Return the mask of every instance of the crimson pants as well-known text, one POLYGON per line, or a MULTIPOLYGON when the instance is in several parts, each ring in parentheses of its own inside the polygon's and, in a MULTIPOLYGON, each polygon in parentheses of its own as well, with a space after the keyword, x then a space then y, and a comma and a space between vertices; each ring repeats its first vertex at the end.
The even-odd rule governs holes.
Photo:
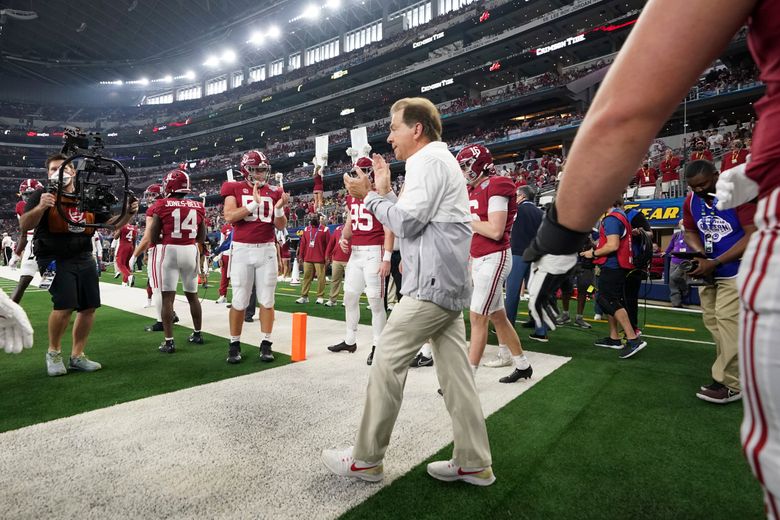
POLYGON ((221 277, 219 291, 219 296, 226 296, 227 292, 229 278, 228 277, 230 256, 223 255, 221 259, 222 260, 221 271, 221 277))
POLYGON ((118 249, 116 259, 117 267, 122 274, 122 278, 123 282, 128 283, 128 278, 132 273, 128 264, 133 252, 133 246, 123 247, 120 246, 118 249))

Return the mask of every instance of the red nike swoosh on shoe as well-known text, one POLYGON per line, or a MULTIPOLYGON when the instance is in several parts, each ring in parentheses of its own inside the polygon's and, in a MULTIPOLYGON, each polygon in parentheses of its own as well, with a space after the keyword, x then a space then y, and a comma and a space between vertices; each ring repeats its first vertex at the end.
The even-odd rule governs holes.
POLYGON ((458 475, 464 476, 468 475, 472 475, 481 473, 481 472, 485 470, 472 471, 468 472, 462 470, 462 468, 458 468, 458 475))
POLYGON ((370 466, 366 467, 357 467, 354 462, 353 463, 350 468, 351 471, 361 471, 375 468, 377 465, 370 466))

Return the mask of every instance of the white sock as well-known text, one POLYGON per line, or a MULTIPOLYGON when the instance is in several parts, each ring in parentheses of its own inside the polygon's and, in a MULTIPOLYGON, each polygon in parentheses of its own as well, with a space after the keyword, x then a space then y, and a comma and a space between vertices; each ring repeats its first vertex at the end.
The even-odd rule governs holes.
POLYGON ((359 300, 360 294, 352 292, 345 292, 344 295, 346 328, 345 341, 348 345, 354 345, 356 342, 356 333, 358 326, 360 315, 360 311, 359 300))
POLYGON ((384 305, 384 300, 379 298, 369 298, 368 300, 372 315, 372 325, 373 341, 374 345, 379 344, 379 338, 386 324, 387 316, 384 305))
POLYGON ((524 370, 530 367, 530 363, 525 355, 526 354, 522 354, 518 356, 512 356, 513 361, 516 368, 520 370, 524 370))
POLYGON ((230 341, 231 343, 236 342, 240 342, 240 335, 236 336, 230 336, 230 341))
POLYGON ((510 356, 510 352, 508 346, 504 344, 499 344, 499 347, 498 356, 502 358, 506 358, 510 356))
POLYGON ((478 365, 471 365, 472 376, 475 377, 478 367, 478 365))
POLYGON ((427 343, 424 343, 420 350, 421 355, 427 358, 431 358, 432 356, 432 348, 430 344, 431 343, 425 342, 427 343))
POLYGON ((263 333, 263 340, 271 342, 271 333, 263 333))

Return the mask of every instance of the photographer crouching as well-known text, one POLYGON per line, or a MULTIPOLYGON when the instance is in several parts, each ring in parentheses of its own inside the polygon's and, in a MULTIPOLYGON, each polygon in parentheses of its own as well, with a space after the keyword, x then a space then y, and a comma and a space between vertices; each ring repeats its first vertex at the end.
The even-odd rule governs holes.
POLYGON ((739 298, 736 279, 742 257, 751 235, 756 229, 753 223, 756 203, 747 203, 732 209, 718 210, 714 196, 718 175, 714 164, 706 160, 696 160, 689 163, 685 170, 685 176, 692 191, 687 197, 683 205, 683 220, 685 231, 685 242, 696 255, 682 262, 679 267, 691 278, 701 280, 700 295, 704 324, 711 334, 716 345, 716 359, 711 369, 713 382, 700 388, 696 395, 699 399, 718 404, 724 404, 741 399, 738 354, 738 334, 739 298))
POLYGON ((72 163, 66 165, 62 172, 62 185, 58 188, 60 168, 69 159, 64 153, 48 157, 46 165, 50 185, 47 191, 38 190, 30 198, 20 221, 22 234, 34 229, 33 246, 39 269, 46 280, 53 262, 56 269, 48 291, 52 296, 53 308, 48 321, 49 348, 45 358, 48 376, 65 375, 68 370, 91 372, 103 368, 100 364, 87 358, 84 351, 94 320, 94 312, 100 305, 99 276, 92 255, 92 237, 95 227, 75 225, 71 222, 90 224, 105 223, 118 228, 129 222, 139 209, 137 200, 128 198, 126 211, 120 216, 79 210, 78 205, 81 199, 76 190, 74 179, 76 174, 72 163), (68 368, 64 365, 61 352, 61 341, 74 310, 78 313, 73 326, 71 355, 69 359, 68 368), (58 203, 68 216, 68 220, 64 219, 57 207, 58 203))

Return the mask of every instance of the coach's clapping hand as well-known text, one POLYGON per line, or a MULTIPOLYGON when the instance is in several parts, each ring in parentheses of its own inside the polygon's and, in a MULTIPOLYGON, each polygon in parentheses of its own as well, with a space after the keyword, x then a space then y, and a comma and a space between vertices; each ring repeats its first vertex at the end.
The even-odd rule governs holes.
POLYGON ((375 153, 372 158, 374 174, 374 183, 376 190, 379 194, 384 196, 392 190, 391 181, 391 174, 389 166, 381 154, 375 153))
POLYGON ((0 342, 6 353, 19 353, 25 348, 31 348, 33 344, 33 330, 29 320, 24 310, 7 296, 4 291, 0 290, 0 342))
POLYGON ((364 199, 371 189, 371 183, 369 178, 362 172, 360 168, 354 168, 353 172, 354 176, 350 176, 350 174, 344 174, 344 186, 352 197, 360 199, 364 199))

